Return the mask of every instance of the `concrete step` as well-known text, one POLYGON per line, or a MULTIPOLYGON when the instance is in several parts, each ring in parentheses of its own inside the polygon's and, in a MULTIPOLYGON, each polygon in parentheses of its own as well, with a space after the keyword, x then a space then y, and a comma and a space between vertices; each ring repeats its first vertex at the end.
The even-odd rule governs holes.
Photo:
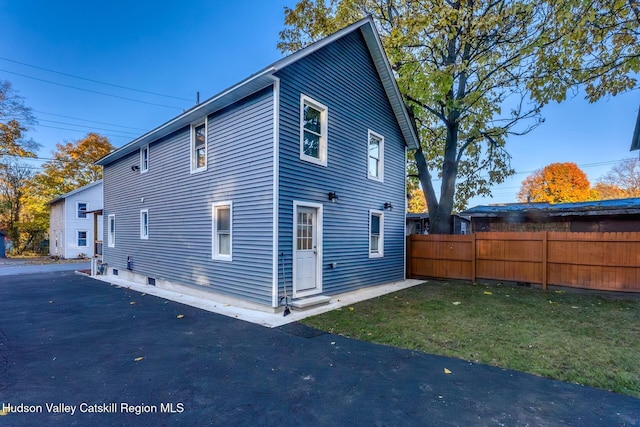
POLYGON ((310 307, 329 303, 331 299, 329 296, 319 295, 315 296, 293 300, 291 304, 293 308, 301 309, 305 309, 310 307))

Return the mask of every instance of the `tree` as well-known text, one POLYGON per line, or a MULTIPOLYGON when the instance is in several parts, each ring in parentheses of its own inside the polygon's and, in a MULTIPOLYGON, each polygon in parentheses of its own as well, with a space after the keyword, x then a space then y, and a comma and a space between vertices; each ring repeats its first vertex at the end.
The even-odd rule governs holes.
POLYGON ((423 213, 427 212, 427 206, 425 197, 423 191, 418 188, 416 188, 409 193, 408 210, 409 213, 423 213))
POLYGON ((608 94, 615 95, 622 92, 638 88, 637 74, 640 70, 640 2, 636 0, 556 0, 546 7, 549 13, 548 17, 553 24, 540 40, 546 48, 536 52, 536 78, 528 83, 533 97, 544 102, 551 100, 560 101, 564 100, 569 92, 576 93, 577 88, 583 87, 588 101, 593 102, 608 94))
POLYGON ((597 200, 597 193, 591 189, 590 183, 586 175, 575 163, 568 162, 566 163, 553 163, 535 172, 524 180, 517 196, 519 201, 524 202, 540 202, 559 203, 580 202, 584 201, 597 200))
POLYGON ((593 189, 597 195, 598 200, 603 200, 620 199, 626 197, 626 192, 622 189, 616 185, 612 184, 608 184, 601 182, 597 182, 593 188, 593 189))
POLYGON ((626 50, 626 43, 634 37, 634 26, 625 21, 637 3, 633 0, 617 9, 614 17, 605 14, 613 10, 605 0, 558 0, 551 3, 541 0, 450 1, 432 0, 333 0, 328 3, 323 0, 300 0, 293 9, 285 8, 285 28, 281 33, 280 49, 285 52, 296 50, 368 14, 373 17, 400 89, 415 119, 421 142, 420 148, 413 153, 414 164, 409 166, 415 173, 425 194, 433 233, 451 233, 449 217, 454 207, 463 208, 469 198, 478 195, 490 195, 490 188, 513 173, 505 146, 507 137, 527 133, 541 123, 540 109, 545 102, 564 99, 567 89, 582 83, 597 86, 598 78, 609 83, 603 91, 614 94, 630 86, 625 73, 638 67, 632 58, 627 62, 619 58, 638 51, 637 45, 626 50), (561 44, 565 45, 572 69, 562 85, 553 83, 553 76, 566 68, 562 51, 555 48, 561 44), (611 54, 606 47, 592 47, 584 57, 579 49, 603 39, 617 48, 611 54), (554 52, 556 62, 545 59, 548 48, 554 52), (575 11, 581 18, 576 24, 569 14, 575 11), (435 179, 440 179, 439 199, 434 184, 435 179), (599 55, 600 66, 588 58, 599 55))
POLYGON ((27 165, 17 160, 11 160, 0 166, 0 224, 6 228, 8 237, 11 239, 17 252, 21 253, 20 246, 21 239, 20 232, 20 223, 23 210, 23 200, 30 180, 34 174, 33 169, 27 165))
POLYGON ((633 158, 629 158, 616 165, 603 177, 599 181, 596 185, 596 189, 603 199, 627 198, 636 197, 640 197, 640 160, 633 158))
POLYGON ((15 92, 9 82, 0 80, 0 160, 4 156, 35 157, 34 151, 40 146, 32 140, 25 138, 25 133, 30 125, 35 124, 35 119, 30 109, 24 105, 24 99, 15 92))
POLYGON ((38 192, 45 200, 49 200, 93 182, 102 178, 102 167, 93 163, 99 159, 110 153, 114 148, 107 138, 94 133, 90 133, 82 139, 64 144, 56 144, 56 151, 52 153, 54 157, 42 165, 43 171, 35 176, 35 180, 37 184, 38 192))

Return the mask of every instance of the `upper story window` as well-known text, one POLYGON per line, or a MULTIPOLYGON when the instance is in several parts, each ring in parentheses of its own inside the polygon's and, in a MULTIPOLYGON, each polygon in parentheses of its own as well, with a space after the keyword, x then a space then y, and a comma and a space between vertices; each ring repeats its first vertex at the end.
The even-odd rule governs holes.
POLYGON ((108 216, 108 224, 107 226, 108 230, 107 235, 108 247, 115 247, 115 239, 116 227, 115 214, 111 214, 109 215, 108 216))
POLYGON ((300 159, 325 166, 327 165, 327 123, 328 111, 327 107, 302 94, 301 99, 301 124, 300 159))
POLYGON ((369 257, 371 258, 383 256, 384 242, 384 213, 380 211, 370 210, 369 215, 369 257))
POLYGON ((149 145, 146 146, 141 148, 140 151, 140 172, 143 173, 148 171, 149 167, 149 145))
POLYGON ((87 218, 87 203, 83 202, 77 202, 77 217, 78 219, 82 219, 87 218))
POLYGON ((213 245, 212 258, 215 259, 231 261, 232 259, 232 202, 220 202, 212 204, 213 216, 213 245))
POLYGON ((145 209, 140 211, 140 238, 143 239, 148 239, 149 237, 149 214, 148 209, 145 209))
POLYGON ((368 131, 368 178, 374 180, 383 181, 383 165, 384 143, 384 137, 372 131, 368 131))
POLYGON ((191 126, 191 172, 197 172, 207 169, 207 123, 206 122, 191 126))

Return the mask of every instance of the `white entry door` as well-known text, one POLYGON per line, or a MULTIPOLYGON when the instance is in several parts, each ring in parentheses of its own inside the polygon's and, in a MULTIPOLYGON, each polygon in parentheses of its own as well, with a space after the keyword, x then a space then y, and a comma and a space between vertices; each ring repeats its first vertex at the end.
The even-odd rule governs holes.
POLYGON ((293 296, 298 297, 317 293, 321 291, 321 277, 320 273, 321 246, 319 237, 321 220, 321 208, 310 206, 297 205, 294 210, 295 219, 294 224, 295 229, 294 234, 294 273, 293 296))

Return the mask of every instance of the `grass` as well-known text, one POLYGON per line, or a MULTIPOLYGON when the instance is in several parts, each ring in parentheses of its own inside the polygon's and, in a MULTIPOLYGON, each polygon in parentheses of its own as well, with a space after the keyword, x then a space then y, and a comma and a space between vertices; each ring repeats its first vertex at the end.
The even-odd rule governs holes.
POLYGON ((362 340, 462 359, 535 374, 551 378, 600 388, 640 398, 640 299, 629 300, 551 290, 543 291, 538 289, 499 284, 482 284, 457 281, 429 281, 418 286, 363 302, 304 320, 305 324, 330 332, 362 340))

